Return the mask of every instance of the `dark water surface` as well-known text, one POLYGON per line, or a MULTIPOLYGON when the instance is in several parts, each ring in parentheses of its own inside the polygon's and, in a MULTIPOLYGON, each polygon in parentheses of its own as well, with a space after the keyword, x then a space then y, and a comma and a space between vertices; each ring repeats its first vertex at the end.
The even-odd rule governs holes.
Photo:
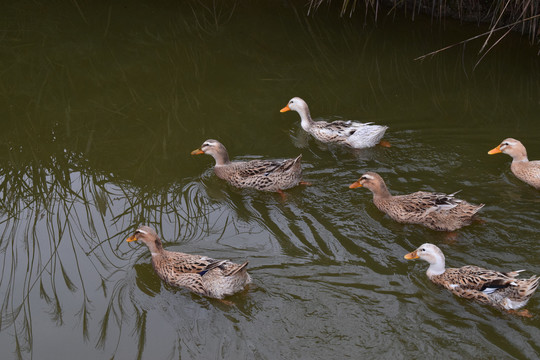
POLYGON ((375 26, 360 10, 350 19, 339 19, 337 9, 324 9, 307 18, 305 6, 271 1, 241 2, 151 1, 88 2, 22 1, 0 7, 0 343, 2 358, 77 359, 175 359, 498 358, 538 358, 540 350, 540 294, 533 297, 527 308, 537 316, 527 320, 458 298, 434 286, 425 275, 426 262, 405 262, 403 255, 425 242, 437 243, 446 254, 448 267, 474 264, 499 270, 529 270, 524 275, 540 274, 540 193, 512 176, 508 155, 488 156, 486 152, 511 135, 526 145, 530 159, 540 159, 540 63, 532 48, 516 34, 510 34, 473 72, 479 41, 420 63, 413 58, 486 30, 448 21, 434 26, 429 18, 382 17, 375 26), (153 272, 146 247, 124 241, 140 223, 152 225, 161 235, 167 248, 241 262, 248 259, 254 284, 246 293, 231 297, 233 306, 164 285, 153 272), (462 189, 461 198, 486 205, 480 214, 485 221, 462 229, 453 243, 443 234, 418 226, 397 224, 373 207, 369 190, 347 188, 365 171, 381 172, 393 194, 401 194, 421 190, 451 192, 462 189), (288 158, 303 154, 304 178, 314 186, 292 189, 284 202, 278 195, 231 188, 212 174, 212 158, 188 154, 209 137, 223 141, 233 159, 288 158), (371 121, 389 126, 386 137, 393 147, 352 151, 324 146, 304 136, 296 113, 278 113, 294 95, 306 99, 315 118, 371 121))

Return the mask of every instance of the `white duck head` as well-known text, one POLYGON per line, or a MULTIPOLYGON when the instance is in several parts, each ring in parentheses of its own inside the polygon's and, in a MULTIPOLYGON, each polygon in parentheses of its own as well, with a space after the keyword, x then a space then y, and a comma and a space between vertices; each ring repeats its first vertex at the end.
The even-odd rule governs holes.
POLYGON ((439 275, 445 272, 445 257, 441 250, 436 246, 429 243, 425 243, 418 248, 414 251, 405 255, 404 258, 408 260, 415 259, 421 259, 428 262, 430 265, 427 271, 428 278, 435 275, 439 275))
POLYGON ((280 112, 295 111, 300 114, 301 120, 301 124, 305 131, 307 130, 312 122, 308 105, 304 100, 299 97, 293 97, 285 107, 280 110, 280 112))

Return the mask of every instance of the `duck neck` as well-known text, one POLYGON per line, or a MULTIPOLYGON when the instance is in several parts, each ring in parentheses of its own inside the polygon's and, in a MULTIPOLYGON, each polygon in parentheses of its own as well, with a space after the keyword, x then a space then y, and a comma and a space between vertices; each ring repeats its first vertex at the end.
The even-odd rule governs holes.
POLYGON ((391 198, 392 196, 384 183, 380 183, 376 188, 370 189, 373 193, 373 196, 375 200, 381 200, 391 198))
POLYGON ((301 108, 298 112, 300 116, 301 120, 301 125, 304 130, 307 131, 312 127, 313 121, 310 115, 310 112, 308 107, 306 106, 305 108, 301 108))
POLYGON ((431 278, 434 276, 440 275, 444 273, 445 271, 445 260, 444 255, 440 254, 436 254, 434 258, 430 259, 429 263, 430 265, 426 273, 429 278, 431 278))
POLYGON ((221 166, 228 165, 230 162, 226 149, 222 149, 222 151, 216 153, 212 153, 212 155, 214 158, 216 162, 215 166, 221 166))
POLYGON ((150 251, 152 255, 153 256, 162 254, 164 251, 162 244, 162 243, 159 237, 157 237, 155 241, 146 243, 146 244, 150 251))
POLYGON ((443 274, 445 271, 445 264, 444 259, 442 262, 438 262, 440 261, 430 264, 430 265, 426 273, 429 278, 431 278, 431 277, 443 274))
POLYGON ((513 160, 512 162, 514 163, 527 162, 529 161, 527 156, 526 151, 523 151, 519 153, 512 156, 513 160))

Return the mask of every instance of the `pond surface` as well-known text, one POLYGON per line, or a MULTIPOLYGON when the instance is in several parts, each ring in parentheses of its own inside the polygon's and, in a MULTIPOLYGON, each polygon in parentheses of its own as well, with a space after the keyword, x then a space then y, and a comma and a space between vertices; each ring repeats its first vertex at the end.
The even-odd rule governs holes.
POLYGON ((473 264, 505 271, 527 269, 525 276, 540 274, 540 193, 512 176, 508 155, 487 156, 487 152, 509 136, 523 141, 531 159, 540 159, 540 64, 533 48, 516 34, 510 34, 473 71, 481 41, 458 47, 421 62, 412 59, 487 30, 450 21, 433 25, 428 17, 381 16, 376 25, 359 9, 350 20, 339 18, 339 8, 321 8, 310 18, 303 3, 264 1, 245 2, 149 1, 90 2, 24 1, 0 7, 0 138, 0 347, 5 358, 77 359, 167 359, 502 358, 537 358, 540 351, 540 294, 534 296, 527 307, 536 317, 522 318, 458 298, 432 284, 426 276, 427 263, 404 261, 403 255, 428 241, 441 247, 451 267, 473 264), (168 249, 248 262, 254 285, 229 299, 232 305, 164 285, 151 269, 149 252, 143 245, 124 241, 142 223, 156 228, 168 249), (459 230, 455 239, 420 226, 397 224, 375 208, 369 190, 347 188, 365 171, 379 171, 394 195, 420 190, 454 192, 472 203, 486 203, 480 214, 483 221, 459 230), (211 156, 189 156, 208 137, 222 141, 233 160, 303 156, 304 178, 314 186, 290 189, 285 200, 276 194, 234 189, 213 175, 211 156), (305 98, 315 119, 352 119, 390 126, 385 137, 393 146, 356 151, 325 146, 304 135, 297 114, 278 112, 294 96, 305 98))

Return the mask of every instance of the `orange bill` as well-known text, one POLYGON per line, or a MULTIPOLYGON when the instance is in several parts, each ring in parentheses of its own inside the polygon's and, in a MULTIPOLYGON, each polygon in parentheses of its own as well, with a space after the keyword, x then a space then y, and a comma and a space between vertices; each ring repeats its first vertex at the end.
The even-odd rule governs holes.
POLYGON ((488 154, 492 155, 493 154, 501 153, 500 146, 500 145, 496 147, 488 152, 488 154))
POLYGON ((286 112, 291 110, 288 106, 288 105, 286 106, 280 110, 281 113, 286 112))
POLYGON ((419 257, 416 250, 412 252, 405 255, 404 258, 408 260, 415 259, 419 258, 419 257))
POLYGON ((136 241, 137 239, 135 236, 135 235, 132 236, 126 239, 127 243, 128 242, 136 241))
POLYGON ((357 181, 353 183, 349 186, 350 189, 359 188, 357 187, 362 187, 362 184, 358 181, 357 181))
POLYGON ((193 150, 191 153, 191 155, 197 155, 204 154, 204 152, 200 149, 195 149, 197 150, 193 150))

